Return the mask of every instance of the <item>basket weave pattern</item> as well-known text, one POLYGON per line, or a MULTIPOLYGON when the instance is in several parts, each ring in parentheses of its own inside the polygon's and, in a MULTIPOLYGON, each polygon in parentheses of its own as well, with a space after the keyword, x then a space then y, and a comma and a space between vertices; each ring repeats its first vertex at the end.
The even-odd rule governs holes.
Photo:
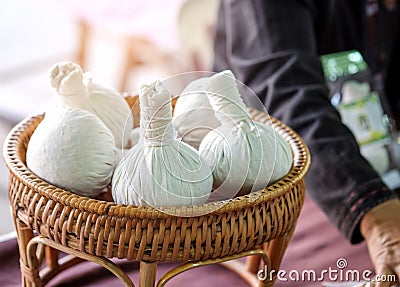
POLYGON ((9 197, 14 217, 42 236, 66 247, 96 256, 121 258, 147 262, 173 261, 178 262, 197 261, 224 257, 252 249, 287 233, 294 228, 302 206, 305 192, 304 177, 310 164, 309 153, 301 138, 289 128, 280 122, 259 111, 251 110, 251 115, 256 121, 273 124, 275 129, 290 143, 294 156, 294 164, 289 174, 264 190, 230 200, 216 209, 215 202, 197 206, 171 208, 175 216, 150 207, 138 207, 82 197, 56 187, 40 179, 26 168, 25 156, 29 140, 33 132, 42 119, 42 116, 32 117, 17 125, 9 135, 4 148, 4 157, 10 171, 9 188, 9 197), (186 218, 178 214, 203 214, 186 218))

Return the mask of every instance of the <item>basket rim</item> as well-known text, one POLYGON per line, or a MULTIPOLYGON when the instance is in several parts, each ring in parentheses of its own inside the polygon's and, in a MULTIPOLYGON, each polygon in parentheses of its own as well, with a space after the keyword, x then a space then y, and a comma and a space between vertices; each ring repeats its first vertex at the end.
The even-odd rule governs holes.
POLYGON ((293 153, 293 163, 290 172, 282 178, 264 189, 231 199, 216 203, 212 202, 199 205, 174 207, 158 208, 147 206, 138 206, 122 204, 95 199, 78 195, 71 192, 55 186, 43 180, 30 171, 19 155, 22 143, 22 137, 30 137, 33 131, 29 134, 26 130, 30 126, 34 125, 43 118, 43 114, 28 117, 21 121, 9 132, 4 143, 3 150, 3 157, 10 173, 27 187, 48 199, 79 210, 102 215, 122 217, 149 218, 190 217, 202 216, 206 214, 220 214, 238 211, 281 196, 290 191, 294 185, 299 184, 304 178, 309 168, 311 162, 310 153, 302 138, 292 129, 277 119, 260 111, 253 109, 249 109, 253 117, 256 116, 261 116, 268 119, 275 130, 287 140, 293 153))

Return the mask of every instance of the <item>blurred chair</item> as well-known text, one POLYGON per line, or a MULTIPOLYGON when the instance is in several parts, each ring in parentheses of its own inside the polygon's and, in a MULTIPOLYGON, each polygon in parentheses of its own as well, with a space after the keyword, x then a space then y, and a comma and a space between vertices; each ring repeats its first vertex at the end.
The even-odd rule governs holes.
POLYGON ((88 60, 88 53, 90 49, 90 42, 95 30, 99 29, 122 38, 122 50, 123 60, 119 88, 120 91, 127 91, 130 72, 144 65, 159 65, 172 73, 177 71, 173 69, 174 65, 176 52, 178 48, 178 43, 176 27, 176 20, 178 16, 179 10, 184 0, 169 0, 167 6, 165 1, 161 0, 143 1, 121 0, 102 0, 98 1, 92 0, 73 0, 62 4, 71 13, 78 23, 79 35, 77 46, 76 61, 84 70, 88 60))
POLYGON ((207 71, 212 69, 213 55, 213 43, 215 24, 220 0, 186 0, 181 7, 179 12, 178 21, 179 40, 185 61, 184 65, 187 70, 207 71))
POLYGON ((97 29, 122 38, 121 45, 122 61, 118 87, 121 92, 127 91, 131 74, 135 70, 148 65, 161 67, 169 75, 176 74, 183 71, 204 70, 212 70, 214 26, 216 20, 219 0, 169 0, 167 6, 164 0, 141 1, 123 0, 72 0, 62 4, 77 21, 79 35, 75 60, 84 70, 88 63, 91 40, 97 29))

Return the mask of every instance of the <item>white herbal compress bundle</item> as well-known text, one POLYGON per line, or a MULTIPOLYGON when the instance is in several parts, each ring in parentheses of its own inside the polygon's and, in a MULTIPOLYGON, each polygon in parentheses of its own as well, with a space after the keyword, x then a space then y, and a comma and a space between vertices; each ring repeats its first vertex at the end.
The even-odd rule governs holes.
POLYGON ((87 111, 77 108, 68 108, 61 106, 55 106, 52 110, 47 111, 44 118, 33 133, 28 145, 26 157, 27 165, 30 170, 39 177, 48 182, 54 185, 64 189, 83 196, 94 197, 103 191, 110 184, 115 165, 115 157, 116 149, 114 137, 109 130, 99 118, 87 111))
POLYGON ((265 188, 269 184, 283 177, 290 171, 292 164, 292 154, 289 144, 270 126, 252 121, 238 90, 234 76, 231 71, 226 71, 213 75, 210 79, 211 93, 207 93, 211 106, 215 109, 215 114, 222 125, 206 135, 200 145, 199 152, 213 170, 214 186, 217 190, 212 193, 216 200, 229 198, 265 188))
POLYGON ((84 109, 98 116, 110 130, 115 138, 117 148, 127 148, 129 145, 129 138, 133 125, 133 118, 128 104, 122 96, 114 89, 104 84, 95 81, 86 73, 84 74, 80 66, 71 62, 64 62, 56 64, 51 70, 50 75, 51 85, 56 91, 64 105, 70 107, 75 107, 84 109))
POLYGON ((176 139, 174 133, 171 121, 172 117, 171 94, 161 82, 156 82, 151 85, 142 87, 139 94, 141 112, 140 119, 140 126, 141 130, 139 143, 132 147, 120 162, 115 171, 112 183, 112 194, 114 202, 128 204, 154 206, 185 206, 199 204, 206 202, 212 189, 212 176, 210 170, 194 148, 176 139))
POLYGON ((176 103, 174 110, 173 123, 178 136, 185 142, 197 149, 198 149, 201 142, 208 132, 221 125, 216 117, 213 109, 208 100, 207 93, 210 92, 210 78, 204 77, 191 82, 181 93, 176 103))

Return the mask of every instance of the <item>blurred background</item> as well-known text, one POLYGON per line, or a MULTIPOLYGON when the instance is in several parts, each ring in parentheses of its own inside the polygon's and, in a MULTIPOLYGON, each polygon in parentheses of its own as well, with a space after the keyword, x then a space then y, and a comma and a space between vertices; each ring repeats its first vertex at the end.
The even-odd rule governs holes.
MULTIPOLYGON (((16 0, 4 2, 0 14, 0 39, 1 45, 0 62, 0 143, 3 147, 5 137, 14 125, 29 115, 42 113, 53 95, 48 78, 48 71, 55 63, 63 61, 73 61, 81 65, 85 72, 89 72, 98 80, 108 84, 122 92, 136 93, 138 87, 143 83, 164 79, 177 74, 195 70, 209 70, 212 59, 212 49, 213 25, 216 15, 218 0, 193 1, 189 0, 169 0, 168 5, 162 0, 143 1, 135 0, 83 0, 61 1, 39 0, 16 0)), ((6 234, 14 230, 8 203, 7 189, 8 171, 2 159, 0 165, 0 235, 6 234)))

